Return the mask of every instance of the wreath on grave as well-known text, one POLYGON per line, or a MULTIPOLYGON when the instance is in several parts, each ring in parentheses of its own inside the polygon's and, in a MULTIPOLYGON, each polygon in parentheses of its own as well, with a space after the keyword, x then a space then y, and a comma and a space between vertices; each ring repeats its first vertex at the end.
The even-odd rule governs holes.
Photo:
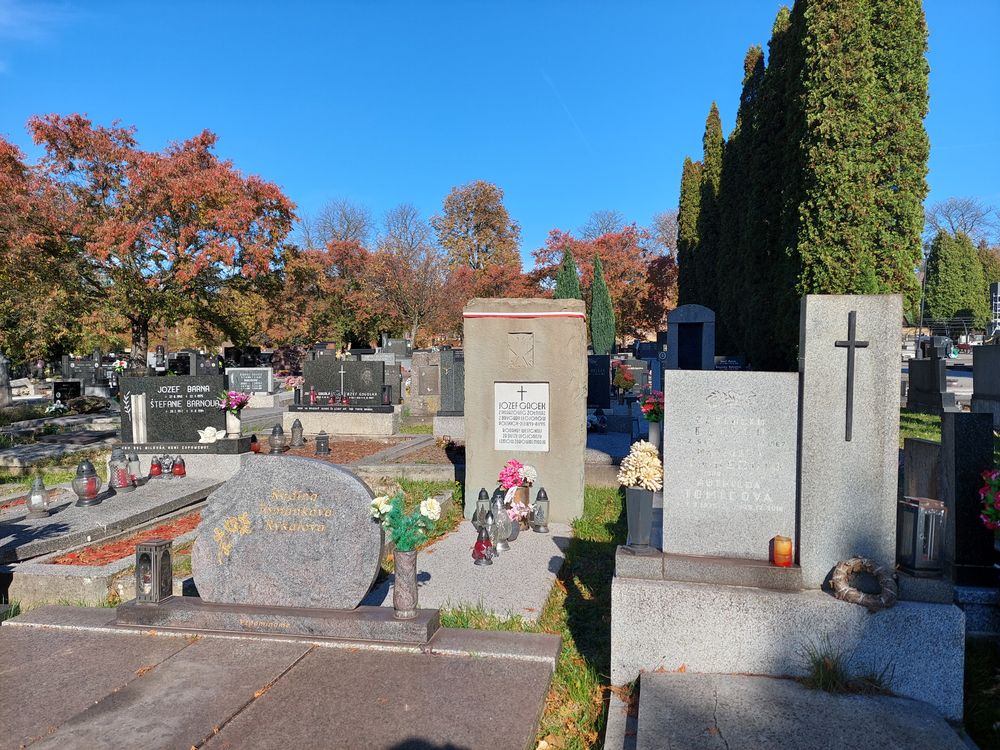
POLYGON ((871 614, 895 605, 898 594, 897 586, 892 571, 867 558, 855 557, 848 560, 839 562, 835 567, 831 579, 831 586, 836 598, 846 602, 864 606, 871 614), (861 573, 868 573, 876 579, 880 589, 878 594, 865 593, 852 585, 853 577, 861 573))

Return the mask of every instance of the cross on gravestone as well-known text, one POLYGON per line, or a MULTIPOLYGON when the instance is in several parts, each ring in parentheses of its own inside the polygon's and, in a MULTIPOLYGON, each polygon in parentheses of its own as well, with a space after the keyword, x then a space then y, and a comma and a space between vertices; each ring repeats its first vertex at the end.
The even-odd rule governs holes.
POLYGON ((845 440, 849 443, 852 439, 853 415, 854 378, 855 370, 855 349, 868 347, 869 341, 860 341, 856 339, 856 311, 851 310, 848 316, 848 339, 835 341, 835 347, 847 348, 847 379, 845 440))
POLYGON ((341 394, 345 393, 344 383, 344 379, 345 371, 343 363, 339 371, 341 388, 340 389, 341 394))
POLYGON ((523 402, 525 391, 527 390, 523 386, 517 391, 520 395, 523 402))

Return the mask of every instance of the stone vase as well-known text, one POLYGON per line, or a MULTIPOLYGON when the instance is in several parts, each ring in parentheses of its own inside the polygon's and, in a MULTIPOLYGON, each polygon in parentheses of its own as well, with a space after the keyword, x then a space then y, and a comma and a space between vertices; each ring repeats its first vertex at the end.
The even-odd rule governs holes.
POLYGON ((636 487, 626 487, 626 508, 628 528, 628 547, 630 551, 640 554, 653 552, 650 543, 653 498, 654 492, 636 487))
POLYGON ((239 438, 241 435, 241 418, 239 414, 234 414, 230 411, 226 410, 226 438, 239 438))
POLYGON ((661 449, 661 422, 648 422, 648 428, 649 436, 648 441, 657 448, 659 452, 661 449))
POLYGON ((414 619, 417 615, 418 593, 416 571, 417 551, 404 552, 397 550, 394 553, 394 572, 393 599, 394 615, 396 619, 414 619))

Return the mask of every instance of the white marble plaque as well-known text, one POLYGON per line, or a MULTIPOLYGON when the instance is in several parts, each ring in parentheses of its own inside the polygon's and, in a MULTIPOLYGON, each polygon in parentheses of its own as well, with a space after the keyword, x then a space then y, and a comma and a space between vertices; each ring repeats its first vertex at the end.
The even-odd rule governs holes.
POLYGON ((549 414, 550 408, 549 383, 509 382, 495 382, 494 387, 495 423, 495 451, 547 452, 549 448, 549 414))

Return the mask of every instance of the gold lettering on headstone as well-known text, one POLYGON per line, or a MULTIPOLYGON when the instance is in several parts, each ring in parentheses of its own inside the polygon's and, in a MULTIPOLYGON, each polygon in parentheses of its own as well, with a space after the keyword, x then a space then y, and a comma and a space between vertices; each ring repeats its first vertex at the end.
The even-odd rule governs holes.
POLYGON ((248 513, 243 513, 238 516, 230 516, 225 518, 222 523, 222 527, 213 527, 213 537, 217 546, 217 561, 221 564, 225 558, 230 555, 237 539, 241 536, 249 535, 253 531, 248 513))

